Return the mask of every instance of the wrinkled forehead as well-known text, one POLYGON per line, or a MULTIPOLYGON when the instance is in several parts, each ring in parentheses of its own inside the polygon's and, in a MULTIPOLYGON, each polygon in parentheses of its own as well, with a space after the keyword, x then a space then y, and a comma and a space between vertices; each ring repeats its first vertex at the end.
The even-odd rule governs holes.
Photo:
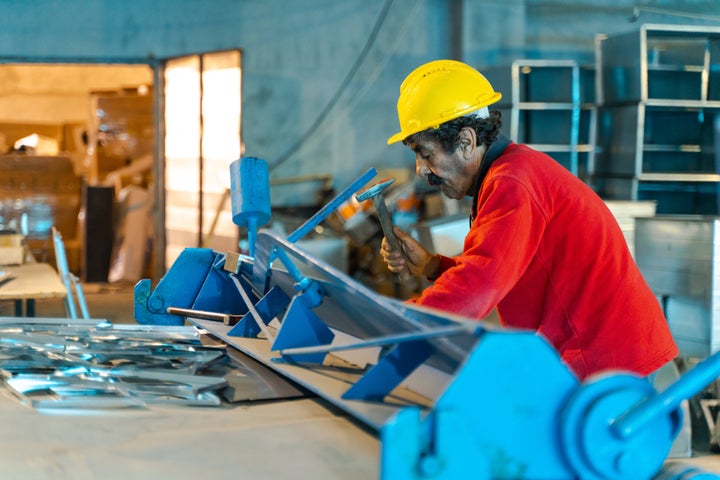
POLYGON ((433 151, 432 145, 428 146, 427 143, 429 142, 410 142, 408 145, 415 154, 424 157, 430 156, 433 151))
POLYGON ((430 153, 437 150, 441 149, 441 145, 437 140, 429 138, 421 133, 417 133, 408 137, 405 142, 407 146, 416 153, 422 155, 430 153))

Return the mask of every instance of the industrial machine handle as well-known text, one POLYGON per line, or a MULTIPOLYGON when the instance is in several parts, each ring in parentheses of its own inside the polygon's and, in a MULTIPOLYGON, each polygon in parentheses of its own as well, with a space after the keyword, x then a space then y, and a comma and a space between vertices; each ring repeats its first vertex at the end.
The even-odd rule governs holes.
POLYGON ((623 438, 628 438, 636 431, 655 418, 666 415, 678 408, 683 400, 688 399, 698 393, 720 375, 720 352, 717 352, 684 374, 674 383, 662 392, 639 403, 617 418, 612 425, 612 429, 623 438))

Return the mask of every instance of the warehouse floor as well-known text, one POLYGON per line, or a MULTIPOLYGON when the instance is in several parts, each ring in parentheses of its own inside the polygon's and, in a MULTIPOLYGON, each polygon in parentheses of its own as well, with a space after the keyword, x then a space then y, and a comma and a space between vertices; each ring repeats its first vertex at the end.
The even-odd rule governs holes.
MULTIPOLYGON (((20 403, 7 392, 0 392, 0 421, 5 427, 0 432, 0 470, 14 479, 175 478, 237 478, 238 473, 247 478, 296 478, 297 471, 303 471, 303 478, 330 479, 360 479, 379 478, 379 443, 374 435, 359 426, 354 421, 316 397, 249 403, 223 408, 154 408, 147 410, 114 411, 100 415, 78 415, 65 412, 61 415, 42 414, 20 403)), ((91 285, 84 285, 87 306, 92 317, 118 323, 133 323, 133 285, 91 285)), ((692 458, 668 460, 668 465, 690 464, 709 472, 720 474, 720 455, 701 453, 692 458)), ((36 301, 36 316, 62 318, 66 317, 62 300, 48 299, 36 301)), ((0 302, 0 317, 14 315, 13 302, 0 302)))

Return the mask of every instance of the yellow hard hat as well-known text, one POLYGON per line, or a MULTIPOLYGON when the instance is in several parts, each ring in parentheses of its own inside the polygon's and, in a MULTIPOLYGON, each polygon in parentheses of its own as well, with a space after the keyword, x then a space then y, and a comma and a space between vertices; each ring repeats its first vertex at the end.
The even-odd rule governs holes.
POLYGON ((495 91, 486 78, 475 69, 461 62, 450 60, 437 60, 422 65, 409 74, 400 86, 400 94, 397 105, 398 115, 401 131, 388 139, 388 145, 400 141, 411 135, 432 127, 436 128, 441 124, 497 102, 501 99, 501 94, 495 91))

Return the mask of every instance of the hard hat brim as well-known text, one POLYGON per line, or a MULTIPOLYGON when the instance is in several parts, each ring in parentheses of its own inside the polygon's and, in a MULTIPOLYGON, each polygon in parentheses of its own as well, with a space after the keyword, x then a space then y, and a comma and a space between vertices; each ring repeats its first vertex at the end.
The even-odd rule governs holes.
POLYGON ((387 140, 388 145, 396 143, 405 139, 408 135, 407 135, 403 132, 398 132, 387 140))

